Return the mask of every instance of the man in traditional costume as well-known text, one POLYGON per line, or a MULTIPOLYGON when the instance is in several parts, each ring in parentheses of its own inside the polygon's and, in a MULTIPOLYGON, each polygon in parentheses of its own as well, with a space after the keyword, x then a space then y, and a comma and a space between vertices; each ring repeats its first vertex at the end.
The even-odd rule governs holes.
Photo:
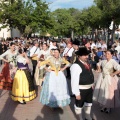
MULTIPOLYGON (((72 56, 72 54, 74 50, 72 44, 72 42, 68 42, 67 45, 68 46, 64 49, 63 56, 66 60, 70 62, 70 60, 72 56)), ((69 66, 66 70, 67 72, 67 76, 65 77, 70 78, 70 68, 69 66)))
POLYGON ((88 55, 89 53, 85 47, 81 47, 76 53, 78 56, 77 60, 76 61, 71 67, 70 69, 71 73, 71 83, 72 91, 75 96, 75 111, 78 116, 79 114, 80 120, 83 120, 82 115, 82 110, 84 106, 85 116, 86 120, 92 120, 91 116, 90 115, 92 103, 93 89, 92 89, 94 81, 94 78, 91 67, 90 66, 87 61, 88 61, 88 55))
POLYGON ((32 60, 33 67, 33 71, 32 78, 34 79, 35 70, 37 65, 38 56, 40 52, 40 50, 38 46, 39 46, 39 43, 36 41, 34 41, 34 45, 30 50, 30 56, 32 60))

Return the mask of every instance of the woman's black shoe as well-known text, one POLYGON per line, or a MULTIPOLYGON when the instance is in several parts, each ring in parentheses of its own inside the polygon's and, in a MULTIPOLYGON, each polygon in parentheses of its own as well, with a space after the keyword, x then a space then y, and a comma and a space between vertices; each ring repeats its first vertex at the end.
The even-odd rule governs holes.
POLYGON ((75 97, 75 95, 73 94, 71 95, 69 96, 71 97, 75 97))
MULTIPOLYGON (((92 118, 92 120, 96 120, 94 119, 92 118)), ((86 117, 85 120, 87 120, 86 117)))
POLYGON ((107 108, 105 112, 108 114, 112 111, 111 110, 110 108, 107 108))
POLYGON ((101 112, 105 112, 107 108, 103 108, 102 107, 101 112))

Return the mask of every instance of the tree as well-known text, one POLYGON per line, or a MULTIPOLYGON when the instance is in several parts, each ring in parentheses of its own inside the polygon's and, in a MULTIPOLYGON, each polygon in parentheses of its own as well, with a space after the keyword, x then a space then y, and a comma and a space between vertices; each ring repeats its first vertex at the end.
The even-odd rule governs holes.
POLYGON ((25 1, 21 0, 11 0, 8 4, 5 2, 4 1, 0 3, 0 8, 3 10, 0 13, 1 23, 3 24, 2 28, 3 27, 9 26, 11 30, 13 28, 18 28, 22 35, 25 31, 26 27, 28 27, 29 26, 32 31, 31 33, 31 30, 29 34, 40 31, 45 31, 46 33, 48 28, 49 30, 53 25, 51 21, 50 12, 48 8, 48 4, 46 2, 42 2, 42 0, 29 0, 25 1))
POLYGON ((31 20, 30 25, 35 33, 37 29, 38 30, 41 30, 45 32, 48 30, 46 29, 52 26, 50 20, 49 12, 50 14, 50 12, 48 8, 48 4, 46 2, 42 2, 42 0, 33 0, 33 11, 31 15, 31 20))
POLYGON ((71 16, 72 16, 71 23, 71 36, 73 40, 74 35, 78 35, 80 31, 78 30, 80 30, 80 26, 78 18, 79 18, 80 15, 81 17, 81 11, 77 9, 73 8, 69 8, 68 10, 71 16))
POLYGON ((53 18, 54 16, 55 23, 54 30, 57 32, 58 36, 62 36, 60 35, 65 36, 69 36, 70 38, 70 34, 71 22, 72 17, 71 16, 67 9, 59 9, 55 10, 52 14, 53 18))
POLYGON ((53 16, 55 23, 54 21, 54 26, 53 31, 56 31, 53 33, 57 33, 59 37, 60 36, 62 35, 63 37, 65 36, 73 38, 75 36, 73 35, 78 35, 80 32, 80 27, 79 20, 81 12, 80 10, 73 8, 69 8, 71 9, 58 9, 53 12, 52 11, 52 16, 53 16))
POLYGON ((114 39, 114 35, 116 27, 116 25, 117 27, 119 23, 120 25, 120 11, 119 13, 120 7, 120 0, 95 0, 96 5, 102 10, 103 18, 105 20, 107 20, 103 22, 107 24, 107 26, 110 26, 111 21, 113 21, 112 37, 112 42, 114 39))
POLYGON ((89 19, 88 21, 88 13, 87 9, 84 9, 78 13, 75 18, 77 23, 78 23, 77 27, 79 32, 78 31, 79 35, 82 35, 82 39, 83 39, 83 35, 88 33, 89 24, 88 23, 89 19))
POLYGON ((1 21, 3 25, 2 27, 4 27, 9 26, 11 30, 13 28, 17 28, 19 29, 21 33, 25 33, 24 32, 27 22, 27 15, 25 11, 24 2, 21 1, 23 0, 16 0, 18 1, 13 1, 7 4, 6 2, 2 2, 0 5, 2 10, 1 15, 1 19, 2 17, 1 21))
MULTIPOLYGON (((100 26, 101 17, 102 17, 101 11, 98 7, 93 5, 94 6, 92 6, 87 9, 88 15, 87 20, 88 18, 88 23, 90 27, 91 29, 92 27, 92 39, 94 39, 94 37, 93 37, 95 29, 96 29, 97 32, 97 28, 98 30, 100 26)), ((98 37, 98 33, 96 32, 96 40, 98 37)))

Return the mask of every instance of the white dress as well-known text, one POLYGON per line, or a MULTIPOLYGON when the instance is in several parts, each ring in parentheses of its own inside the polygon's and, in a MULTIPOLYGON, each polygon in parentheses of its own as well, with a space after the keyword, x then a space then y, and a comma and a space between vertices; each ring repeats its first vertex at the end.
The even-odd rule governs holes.
POLYGON ((45 63, 50 63, 51 69, 50 67, 51 71, 52 72, 47 72, 45 76, 45 78, 42 89, 40 96, 40 102, 45 105, 52 107, 58 107, 62 106, 60 107, 66 106, 70 104, 70 98, 69 94, 68 89, 66 78, 63 72, 61 70, 60 72, 60 67, 62 63, 62 62, 66 63, 67 67, 69 64, 69 62, 60 58, 57 60, 53 57, 51 57, 46 61, 49 61, 45 63))
POLYGON ((97 82, 96 80, 96 85, 94 90, 93 99, 93 100, 98 102, 102 105, 108 108, 120 107, 120 91, 119 93, 120 87, 120 82, 117 76, 116 75, 113 77, 110 76, 110 74, 114 72, 116 70, 120 70, 120 65, 113 59, 109 60, 111 61, 103 60, 98 63, 99 64, 97 65, 102 67, 102 73, 100 73, 97 82))

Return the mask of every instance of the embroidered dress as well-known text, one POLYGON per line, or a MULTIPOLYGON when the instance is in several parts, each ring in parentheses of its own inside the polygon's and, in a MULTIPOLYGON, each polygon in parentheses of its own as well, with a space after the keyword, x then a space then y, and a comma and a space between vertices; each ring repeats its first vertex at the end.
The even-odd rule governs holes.
POLYGON ((40 101, 41 103, 50 107, 57 107, 62 106, 60 107, 67 106, 69 103, 70 105, 70 98, 68 90, 68 88, 65 75, 64 74, 62 71, 60 71, 61 64, 64 63, 68 66, 69 64, 69 62, 62 58, 57 59, 53 57, 50 57, 49 59, 45 61, 40 63, 40 66, 47 64, 49 64, 51 68, 50 67, 51 71, 52 72, 47 72, 45 76, 45 78, 42 89, 40 96, 40 101))
POLYGON ((29 70, 28 65, 26 62, 26 59, 20 55, 17 57, 17 63, 18 69, 15 75, 13 84, 11 98, 15 101, 21 101, 25 100, 23 101, 28 101, 33 100, 36 96, 36 94, 34 84, 32 79, 31 74, 29 70))
POLYGON ((108 108, 120 107, 120 81, 119 81, 117 76, 116 75, 113 77, 112 77, 109 75, 115 71, 113 70, 120 70, 120 65, 113 59, 109 60, 111 61, 103 60, 97 64, 102 67, 102 73, 100 73, 97 81, 96 84, 93 96, 93 100, 97 101, 98 102, 102 105, 108 108))
POLYGON ((9 62, 10 63, 5 63, 3 67, 2 71, 0 75, 0 89, 11 90, 12 89, 12 85, 14 77, 15 74, 17 69, 16 64, 16 60, 17 52, 16 50, 13 54, 10 49, 8 50, 4 53, 1 55, 0 54, 0 59, 4 58, 5 56, 6 58, 9 62))

